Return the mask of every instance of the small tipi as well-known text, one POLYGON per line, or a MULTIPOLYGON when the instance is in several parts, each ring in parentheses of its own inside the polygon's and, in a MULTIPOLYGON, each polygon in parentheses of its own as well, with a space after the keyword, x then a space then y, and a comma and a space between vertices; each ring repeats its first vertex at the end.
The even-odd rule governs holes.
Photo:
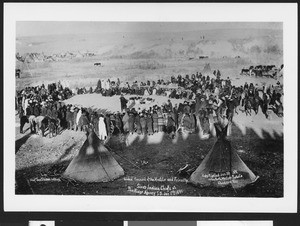
POLYGON ((64 177, 74 179, 83 182, 106 182, 111 181, 124 175, 124 171, 122 168, 107 149, 101 142, 93 130, 87 132, 87 138, 80 150, 78 154, 71 162, 65 171, 63 175, 64 177))
POLYGON ((202 71, 202 74, 211 74, 212 72, 211 68, 209 63, 206 63, 202 71))
POLYGON ((258 178, 246 165, 238 155, 236 151, 232 150, 230 142, 225 138, 227 131, 227 125, 223 130, 219 124, 215 124, 216 131, 218 139, 212 148, 196 170, 191 174, 190 180, 193 184, 203 186, 203 187, 208 186, 223 187, 231 184, 233 188, 241 188, 251 183, 255 182, 258 178))

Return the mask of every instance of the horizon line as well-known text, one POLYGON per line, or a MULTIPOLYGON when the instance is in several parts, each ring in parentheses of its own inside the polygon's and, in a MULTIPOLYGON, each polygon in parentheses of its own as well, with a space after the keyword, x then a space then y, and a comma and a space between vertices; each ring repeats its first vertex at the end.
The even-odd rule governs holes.
POLYGON ((108 34, 125 33, 136 34, 140 33, 141 34, 146 33, 144 34, 151 33, 173 33, 192 32, 196 32, 218 30, 268 30, 279 31, 283 31, 283 29, 281 28, 210 28, 212 29, 207 28, 205 29, 196 30, 180 31, 124 31, 126 32, 118 31, 114 32, 110 31, 102 32, 96 32, 76 33, 67 33, 51 34, 31 35, 17 35, 16 33, 16 38, 21 38, 36 37, 55 36, 74 35, 87 35, 85 34, 94 35, 103 35, 108 34))

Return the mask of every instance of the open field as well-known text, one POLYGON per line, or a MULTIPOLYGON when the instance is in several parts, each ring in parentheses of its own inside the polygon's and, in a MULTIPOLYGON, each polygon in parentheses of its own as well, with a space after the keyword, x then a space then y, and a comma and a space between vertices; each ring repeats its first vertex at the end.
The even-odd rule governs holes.
MULTIPOLYGON (((282 44, 282 31, 278 30, 234 29, 232 30, 210 30, 198 32, 192 32, 150 33, 133 33, 96 35, 77 35, 69 36, 65 35, 54 37, 50 36, 22 37, 17 39, 16 51, 22 55, 29 53, 43 53, 47 55, 63 53, 94 53, 96 56, 81 58, 75 57, 69 60, 63 61, 22 63, 16 60, 16 67, 21 69, 23 73, 16 83, 17 89, 33 84, 38 84, 66 80, 71 87, 95 86, 98 79, 104 79, 109 78, 115 81, 118 77, 122 81, 139 81, 163 79, 168 79, 172 76, 190 74, 202 71, 205 64, 209 62, 212 70, 219 69, 224 77, 230 77, 240 85, 239 75, 242 68, 260 64, 272 64, 279 66, 283 63, 282 44), (94 66, 94 62, 101 62, 101 67, 94 66), (210 57, 207 59, 198 59, 202 55, 210 57), (206 39, 200 39, 203 35, 206 39)), ((262 80, 268 83, 268 78, 262 80)))

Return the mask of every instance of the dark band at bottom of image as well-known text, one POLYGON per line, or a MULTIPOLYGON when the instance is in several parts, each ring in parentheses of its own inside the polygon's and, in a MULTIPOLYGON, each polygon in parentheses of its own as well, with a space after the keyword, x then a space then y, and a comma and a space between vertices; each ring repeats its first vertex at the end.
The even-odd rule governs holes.
POLYGON ((43 221, 34 220, 15 223, 17 222, 9 223, 0 223, 0 226, 273 226, 273 221, 268 220, 258 221, 254 220, 248 221, 238 220, 232 221, 234 220, 223 220, 201 221, 99 221, 89 220, 91 221, 84 220, 80 221, 76 220, 72 221, 58 220, 54 221, 48 220, 50 221, 43 221))

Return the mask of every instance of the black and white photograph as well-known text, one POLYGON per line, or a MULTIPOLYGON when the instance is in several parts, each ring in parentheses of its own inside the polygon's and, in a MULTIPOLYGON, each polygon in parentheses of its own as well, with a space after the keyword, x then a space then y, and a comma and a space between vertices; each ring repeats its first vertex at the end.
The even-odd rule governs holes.
POLYGON ((247 21, 237 19, 233 21, 177 20, 173 21, 115 20, 83 20, 79 16, 77 20, 25 19, 21 20, 16 16, 13 41, 14 49, 10 49, 11 60, 10 78, 13 82, 14 103, 10 125, 15 127, 10 150, 14 167, 11 174, 14 186, 10 186, 10 192, 16 197, 61 197, 114 197, 118 198, 145 197, 149 200, 170 200, 175 197, 214 199, 212 198, 271 198, 279 201, 287 197, 285 188, 288 174, 285 161, 296 155, 297 149, 285 149, 292 143, 286 143, 292 129, 286 134, 286 124, 294 126, 296 118, 289 117, 288 105, 296 101, 287 98, 293 87, 289 85, 287 77, 295 81, 296 71, 287 69, 294 67, 286 61, 287 52, 285 31, 287 27, 284 21, 276 20, 247 21), (289 158, 285 152, 290 152, 289 158))
POLYGON ((195 23, 127 22, 25 22, 16 23, 16 190, 16 194, 113 195, 208 196, 283 197, 283 141, 284 95, 283 30, 282 23, 195 23), (92 33, 83 33, 85 29, 92 33))

